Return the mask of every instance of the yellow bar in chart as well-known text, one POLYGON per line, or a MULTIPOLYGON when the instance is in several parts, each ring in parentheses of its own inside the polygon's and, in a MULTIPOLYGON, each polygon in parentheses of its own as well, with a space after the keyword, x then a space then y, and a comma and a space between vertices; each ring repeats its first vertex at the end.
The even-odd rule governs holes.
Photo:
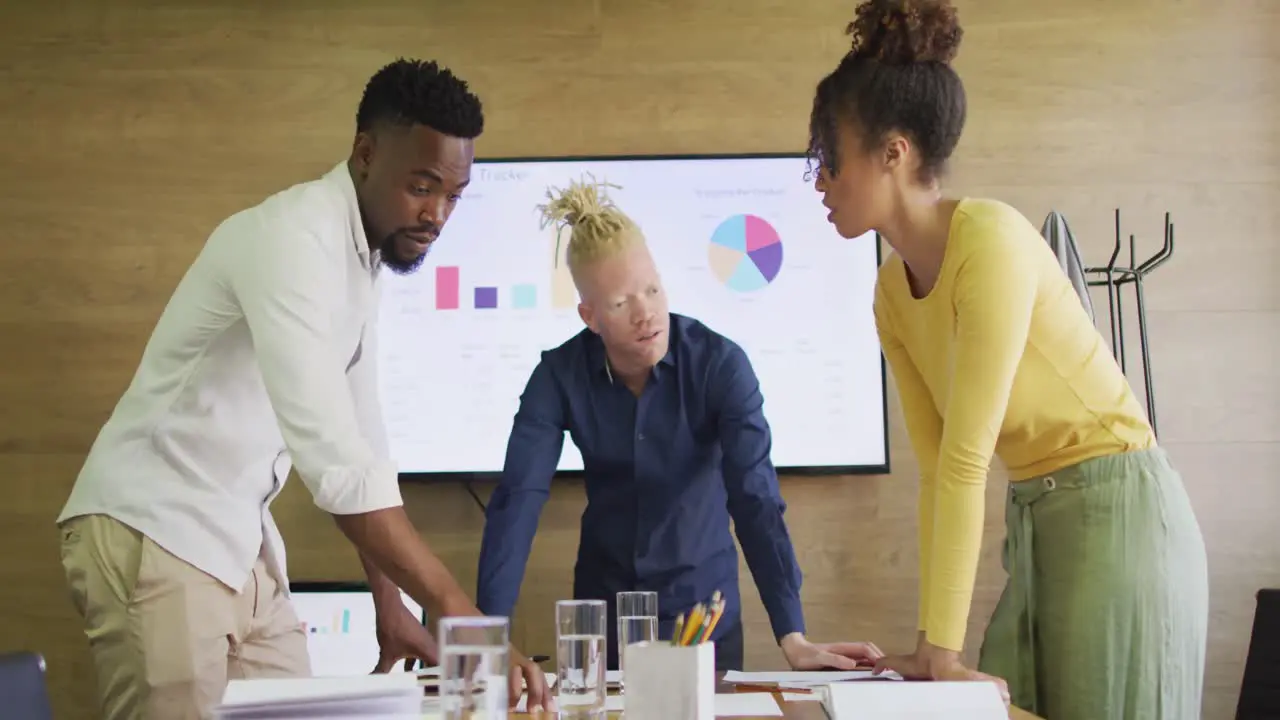
POLYGON ((567 263, 567 250, 570 237, 571 229, 567 227, 562 228, 551 225, 546 230, 549 243, 549 254, 551 262, 551 302, 553 307, 559 309, 571 308, 577 306, 577 299, 576 292, 567 263))

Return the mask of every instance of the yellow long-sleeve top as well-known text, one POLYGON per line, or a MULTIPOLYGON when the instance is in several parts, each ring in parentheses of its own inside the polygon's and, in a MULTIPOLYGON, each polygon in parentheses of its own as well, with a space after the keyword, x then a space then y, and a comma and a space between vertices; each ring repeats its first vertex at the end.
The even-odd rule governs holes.
POLYGON ((1155 446, 1155 437, 1138 400, 1046 241, 1026 218, 1014 208, 993 200, 963 199, 953 216, 940 274, 925 297, 914 297, 902 258, 892 254, 879 269, 874 303, 876 322, 883 351, 898 388, 908 433, 921 469, 919 508, 920 583, 919 627, 932 645, 962 651, 979 554, 984 518, 984 489, 992 454, 998 454, 1014 481, 1046 474, 1089 458, 1155 446))

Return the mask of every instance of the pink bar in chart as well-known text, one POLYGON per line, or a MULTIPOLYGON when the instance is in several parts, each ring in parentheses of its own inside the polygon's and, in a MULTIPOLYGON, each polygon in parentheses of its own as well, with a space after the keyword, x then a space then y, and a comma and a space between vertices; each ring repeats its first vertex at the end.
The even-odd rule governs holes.
POLYGON ((435 287, 436 309, 441 310, 451 310, 459 308, 460 280, 459 268, 455 266, 438 266, 435 272, 435 287))

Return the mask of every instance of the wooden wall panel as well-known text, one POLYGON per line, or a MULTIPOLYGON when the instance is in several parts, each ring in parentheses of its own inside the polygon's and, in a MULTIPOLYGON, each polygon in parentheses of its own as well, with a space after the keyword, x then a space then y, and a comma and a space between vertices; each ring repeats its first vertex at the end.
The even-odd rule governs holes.
MULTIPOLYGON (((289 184, 312 178, 346 155, 361 87, 371 72, 396 55, 433 56, 452 66, 482 93, 489 116, 482 154, 517 155, 774 151, 803 149, 813 84, 839 59, 852 3, 683 0, 585 0, 328 4, 151 0, 11 1, 0 10, 0 252, 7 282, 0 283, 0 474, 9 493, 0 508, 0 649, 30 647, 46 653, 59 717, 90 717, 90 665, 62 583, 53 522, 89 444, 127 383, 160 309, 212 227, 224 217, 289 184)), ((1213 606, 1205 718, 1232 717, 1257 587, 1280 585, 1280 538, 1273 521, 1280 506, 1280 293, 1277 289, 1280 157, 1280 53, 1267 34, 1280 25, 1280 7, 1267 0, 1087 0, 1069 3, 968 0, 960 5, 967 32, 958 65, 970 93, 970 122, 949 182, 960 192, 1008 199, 1037 222, 1052 208, 1067 214, 1089 264, 1102 264, 1110 252, 1114 206, 1144 255, 1157 248, 1166 209, 1177 223, 1177 254, 1147 285, 1161 438, 1182 469, 1210 547, 1213 606)), ((891 388, 893 474, 884 477, 784 478, 790 525, 804 567, 807 617, 814 637, 869 638, 892 650, 911 643, 915 588, 914 467, 891 388)), ((563 483, 546 508, 516 618, 516 638, 533 651, 549 651, 551 602, 568 594, 583 497, 579 483, 563 483)), ((411 516, 466 586, 473 587, 482 515, 457 485, 413 485, 404 490, 411 516)), ((295 577, 358 577, 356 556, 295 481, 275 505, 295 577)), ((1004 579, 998 564, 1005 480, 998 466, 992 474, 971 644, 974 648, 1004 579)), ((749 663, 762 668, 782 663, 744 566, 749 663)), ((1126 317, 1131 362, 1137 355, 1134 317, 1126 317)))

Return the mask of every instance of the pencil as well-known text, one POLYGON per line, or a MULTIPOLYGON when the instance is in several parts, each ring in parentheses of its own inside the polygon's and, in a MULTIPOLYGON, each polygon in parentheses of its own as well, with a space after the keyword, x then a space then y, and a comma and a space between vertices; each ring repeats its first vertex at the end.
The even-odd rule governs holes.
POLYGON ((679 613, 675 622, 671 642, 671 646, 679 646, 684 626, 685 617, 683 613, 679 613))
POLYGON ((714 611, 704 636, 708 640, 716 625, 722 616, 725 610, 725 603, 722 599, 717 605, 714 611))
POLYGON ((704 624, 695 643, 704 642, 710 640, 711 634, 723 613, 726 606, 725 600, 721 599, 715 605, 705 620, 704 624))
POLYGON ((685 646, 689 645, 693 639, 702 620, 702 616, 705 612, 702 604, 700 603, 691 611, 682 635, 680 645, 685 646))
POLYGON ((704 617, 700 618, 701 622, 698 632, 691 644, 699 644, 710 638, 710 629, 714 624, 713 617, 718 611, 723 613, 723 607, 725 603, 721 591, 717 590, 712 593, 710 601, 707 605, 704 617))
POLYGON ((697 645, 703 643, 708 636, 710 627, 713 621, 714 615, 714 611, 706 614, 696 633, 691 645, 697 645))
POLYGON ((784 692, 788 693, 805 694, 812 694, 813 690, 808 688, 794 687, 796 688, 789 687, 783 688, 777 685, 744 683, 736 683, 732 685, 736 691, 784 692))

